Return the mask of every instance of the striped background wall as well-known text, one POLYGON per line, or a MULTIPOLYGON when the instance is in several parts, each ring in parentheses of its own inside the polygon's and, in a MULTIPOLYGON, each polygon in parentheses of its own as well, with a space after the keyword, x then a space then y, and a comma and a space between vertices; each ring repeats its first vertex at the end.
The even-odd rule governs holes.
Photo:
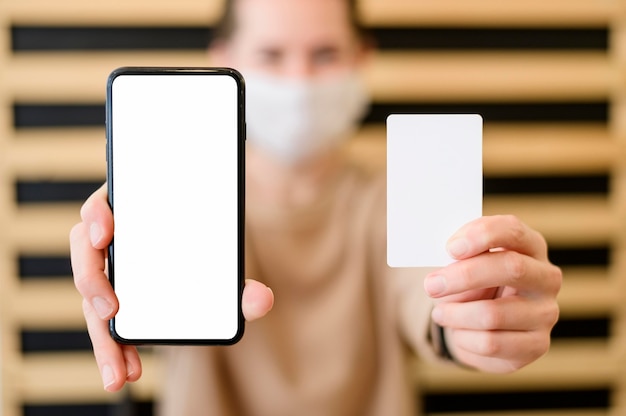
MULTIPOLYGON (((626 137, 626 0, 472 0, 361 0, 362 21, 371 29, 380 47, 366 75, 376 101, 359 136, 350 144, 353 156, 374 167, 384 166, 384 118, 391 112, 479 112, 485 118, 485 213, 515 213, 548 237, 551 259, 566 273, 561 298, 562 318, 555 330, 552 351, 537 363, 510 377, 493 376, 412 363, 413 375, 420 380, 426 411, 430 415, 542 415, 590 416, 626 414, 626 160, 624 141, 626 137)), ((204 48, 221 4, 220 0, 111 0, 107 2, 78 0, 1 0, 0 9, 0 384, 3 415, 151 415, 158 364, 147 349, 145 378, 122 393, 113 395, 103 392, 84 327, 79 298, 71 283, 67 236, 78 215, 80 204, 105 178, 104 104, 106 75, 121 65, 208 65, 204 48)))

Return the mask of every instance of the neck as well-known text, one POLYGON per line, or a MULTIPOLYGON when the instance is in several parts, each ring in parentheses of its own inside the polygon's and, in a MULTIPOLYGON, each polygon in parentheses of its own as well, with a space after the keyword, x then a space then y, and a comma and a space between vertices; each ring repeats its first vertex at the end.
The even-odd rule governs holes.
POLYGON ((305 208, 317 202, 336 176, 343 165, 344 159, 343 154, 339 148, 331 150, 313 157, 293 164, 281 163, 248 144, 246 156, 246 185, 248 198, 268 208, 278 209, 305 208))

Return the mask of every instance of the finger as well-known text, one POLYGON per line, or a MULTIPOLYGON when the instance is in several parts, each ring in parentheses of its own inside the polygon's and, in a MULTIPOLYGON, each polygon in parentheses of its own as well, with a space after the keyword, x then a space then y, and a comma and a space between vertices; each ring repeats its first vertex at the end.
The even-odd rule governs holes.
POLYGON ((465 259, 490 250, 500 248, 519 252, 541 260, 547 260, 547 245, 542 235, 529 227, 515 216, 506 215, 488 216, 482 217, 467 224, 460 229, 448 240, 447 249, 451 256, 457 259, 465 259))
POLYGON ((433 310, 431 316, 434 322, 443 327, 458 329, 495 331, 495 330, 518 331, 550 330, 557 321, 559 314, 559 309, 556 301, 543 301, 539 302, 517 296, 511 296, 502 298, 462 303, 440 303, 433 310))
POLYGON ((108 330, 108 322, 99 318, 89 302, 83 300, 83 309, 86 319, 88 332, 93 346, 93 350, 105 390, 112 392, 120 390, 124 385, 127 379, 136 380, 141 374, 141 363, 135 347, 118 345, 111 337, 108 330))
POLYGON ((93 247, 103 249, 109 244, 113 236, 113 216, 108 202, 107 191, 107 184, 106 182, 88 198, 83 205, 80 212, 82 220, 86 225, 89 230, 90 241, 93 247))
POLYGON ((252 321, 262 317, 268 313, 272 309, 274 301, 274 296, 272 291, 270 288, 259 282, 251 279, 247 279, 244 289, 242 299, 242 309, 244 316, 247 321, 252 321))
POLYGON ((93 247, 89 241, 89 232, 85 223, 83 222, 73 227, 70 233, 71 255, 71 261, 75 285, 80 293, 93 307, 97 313, 100 319, 109 319, 117 312, 118 306, 117 298, 105 273, 105 257, 103 251, 93 247))
POLYGON ((496 373, 508 373, 518 370, 542 356, 549 350, 550 344, 549 333, 540 331, 483 331, 461 330, 447 330, 446 334, 448 345, 453 344, 453 356, 459 361, 469 366, 485 371, 496 373))
POLYGON ((121 345, 123 355, 125 360, 126 370, 126 381, 131 382, 135 382, 141 377, 142 373, 142 366, 137 349, 133 346, 129 345, 121 345))
POLYGON ((457 294, 472 290, 508 286, 518 289, 525 294, 556 297, 561 287, 562 275, 559 268, 549 263, 512 251, 487 252, 478 256, 454 263, 427 276, 424 281, 424 288, 431 297, 439 297, 457 294))

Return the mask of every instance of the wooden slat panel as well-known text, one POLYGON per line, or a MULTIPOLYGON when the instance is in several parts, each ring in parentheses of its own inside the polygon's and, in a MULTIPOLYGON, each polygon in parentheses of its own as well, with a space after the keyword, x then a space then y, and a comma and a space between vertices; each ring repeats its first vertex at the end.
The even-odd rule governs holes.
POLYGON ((602 26, 608 23, 618 7, 617 2, 612 0, 529 0, 518 2, 495 0, 475 0, 469 3, 465 0, 360 0, 362 5, 362 20, 370 25, 417 26, 448 26, 513 27, 517 26, 530 27, 560 26, 571 27, 577 26, 586 27, 602 26))
POLYGON ((42 103, 49 102, 57 103, 70 102, 104 102, 105 98, 107 77, 111 71, 120 66, 206 66, 210 64, 207 53, 200 51, 175 51, 161 52, 122 51, 118 52, 60 52, 22 53, 14 55, 7 68, 6 79, 7 90, 5 94, 17 101, 42 103))
POLYGON ((531 196, 497 197, 485 197, 483 215, 510 214, 516 215, 530 226, 541 232, 551 246, 586 247, 597 245, 609 244, 613 235, 615 220, 607 200, 601 197, 573 196, 558 197, 554 196, 531 196))
MULTIPOLYGON (((600 197, 489 197, 484 200, 484 215, 507 214, 514 214, 534 228, 542 232, 550 244, 570 247, 609 243, 614 230, 615 220, 611 214, 607 201, 600 197)), ((4 235, 13 241, 14 246, 20 251, 33 253, 42 252, 62 253, 69 249, 68 234, 72 226, 79 221, 79 206, 75 204, 70 210, 61 205, 42 205, 25 207, 19 210, 13 223, 4 235)))
MULTIPOLYGON (((114 394, 104 391, 93 354, 89 353, 58 353, 52 354, 38 353, 25 355, 22 363, 19 377, 15 378, 15 383, 22 395, 24 402, 32 404, 79 403, 98 403, 119 402, 124 393, 114 394)), ((159 367, 157 362, 151 354, 142 354, 143 374, 142 379, 131 386, 131 391, 136 392, 138 398, 148 399, 153 396, 159 367)))
MULTIPOLYGON (((574 345, 554 344, 550 352, 536 363, 514 374, 504 376, 472 372, 454 367, 413 363, 414 374, 419 384, 427 392, 447 392, 462 391, 467 392, 498 391, 548 390, 607 387, 618 370, 606 345, 598 342, 581 342, 574 345)), ((21 374, 15 381, 27 403, 47 403, 74 402, 78 396, 83 401, 101 401, 116 400, 115 396, 103 391, 93 355, 89 353, 59 353, 55 354, 31 354, 24 356, 21 374)), ((156 357, 151 354, 141 354, 144 365, 144 377, 131 387, 142 397, 153 397, 158 380, 156 376, 160 370, 156 357)))
POLYGON ((164 26, 207 26, 215 21, 220 14, 223 0, 112 0, 106 1, 64 0, 52 2, 45 0, 4 0, 8 18, 14 25, 63 25, 86 26, 147 26, 151 25, 164 26))
POLYGON ((60 281, 38 280, 23 282, 19 290, 10 300, 14 319, 20 327, 30 329, 80 329, 85 327, 81 304, 81 297, 73 285, 73 280, 69 277, 60 281))
POLYGON ((365 75, 377 101, 396 102, 427 101, 431 102, 450 101, 456 102, 469 101, 556 101, 601 100, 607 98, 611 84, 616 77, 615 71, 610 67, 605 54, 592 52, 498 52, 382 52, 376 56, 365 75))
MULTIPOLYGON (((605 0, 553 0, 549 1, 533 0, 512 3, 495 0, 474 0, 470 8, 465 0, 430 0, 417 2, 409 0, 361 0, 362 19, 367 25, 386 26, 420 25, 441 26, 459 25, 464 26, 569 26, 594 27, 606 24, 617 7, 615 1, 605 0)), ((213 23, 217 17, 223 0, 186 0, 173 2, 165 0, 152 1, 144 0, 98 2, 75 0, 51 2, 44 0, 5 0, 9 18, 14 24, 96 25, 204 25, 213 23)))
MULTIPOLYGON (((624 150, 615 143, 604 124, 540 124, 486 123, 484 127, 483 154, 485 174, 496 176, 574 174, 585 174, 608 173, 613 163, 623 156, 624 150)), ((381 169, 385 167, 386 159, 385 127, 381 125, 363 127, 356 139, 348 143, 348 150, 356 160, 374 169, 381 169)))
MULTIPOLYGON (((604 52, 445 52, 382 52, 374 54, 365 76, 377 102, 533 102, 615 100, 614 88, 620 84, 621 74, 604 52)), ((624 0, 530 0, 522 2, 491 0, 422 0, 361 0, 365 23, 376 26, 451 27, 603 27, 615 19, 624 0)), ((114 67, 125 65, 201 66, 211 64, 204 51, 156 52, 126 52, 56 53, 25 53, 3 56, 3 99, 6 105, 0 116, 10 128, 10 102, 57 103, 103 103, 106 77, 114 67)), ((499 176, 608 174, 626 155, 604 124, 538 125, 486 124, 484 146, 485 174, 499 176)), ((427 393, 580 389, 618 386, 623 368, 623 348, 613 336, 606 343, 591 341, 555 342, 549 355, 520 372, 509 376, 497 376, 415 363, 415 376, 427 393)), ((223 0, 114 0, 107 2, 76 0, 4 0, 2 18, 14 25, 139 26, 203 26, 215 20, 223 0)), ((104 178, 104 129, 29 129, 4 133, 0 141, 5 189, 10 189, 15 179, 94 180, 104 178)), ((3 365, 3 393, 12 395, 6 416, 16 416, 22 403, 42 404, 117 401, 121 396, 104 393, 92 353, 29 354, 19 357, 19 348, 3 339, 3 347, 12 349, 3 365)), ((617 215, 605 197, 490 197, 485 202, 485 213, 513 212, 544 233, 552 246, 581 247, 612 243, 619 231, 617 215)), ((12 315, 2 321, 11 324, 2 330, 14 340, 20 329, 76 329, 84 327, 79 296, 69 278, 58 282, 30 281, 8 286, 1 310, 12 315)), ((68 254, 68 231, 78 219, 79 204, 15 206, 11 198, 6 199, 1 216, 3 254, 68 254)), ((559 299, 562 317, 614 316, 623 303, 623 292, 614 267, 564 269, 565 279, 559 299)), ((382 168, 385 164, 384 127, 365 128, 349 146, 355 158, 382 168)), ((152 400, 159 378, 156 357, 144 353, 145 376, 129 388, 135 397, 152 400)), ((603 409, 535 412, 536 416, 597 416, 609 413, 603 409)), ((8 282, 17 281, 12 265, 3 268, 8 282)), ((532 413, 498 411, 491 416, 512 416, 532 413)))
POLYGON ((57 353, 55 354, 30 354, 24 356, 20 370, 20 377, 14 380, 21 392, 22 400, 31 404, 43 403, 47 404, 64 403, 75 403, 78 397, 83 402, 101 402, 105 403, 120 400, 123 395, 108 393, 104 391, 93 354, 89 353, 57 353))
POLYGON ((567 268, 563 270, 564 279, 561 291, 558 296, 558 300, 560 308, 560 316, 563 318, 581 318, 602 317, 611 316, 615 311, 621 302, 621 294, 616 283, 608 278, 606 269, 601 268, 583 267, 576 268, 567 268))
POLYGON ((489 411, 477 413, 476 412, 450 413, 430 413, 426 416, 607 416, 610 414, 608 410, 604 410, 600 409, 596 410, 592 409, 578 410, 544 410, 505 411, 489 411))
POLYGON ((64 254, 69 255, 69 233, 73 225, 80 221, 79 210, 80 204, 38 204, 32 206, 22 207, 15 214, 13 222, 4 233, 4 237, 12 241, 12 245, 17 252, 24 254, 64 254))
MULTIPOLYGON (((14 325, 12 312, 5 300, 13 294, 17 283, 13 278, 15 267, 11 257, 12 251, 11 242, 3 234, 0 238, 0 375, 0 413, 4 416, 17 416, 16 410, 21 402, 19 393, 11 383, 12 379, 20 369, 12 368, 8 364, 20 360, 19 343, 19 338, 14 325)), ((6 169, 8 144, 5 138, 9 136, 11 129, 11 119, 8 111, 10 104, 3 93, 5 83, 0 79, 0 230, 2 234, 12 220, 10 208, 12 204, 11 179, 6 169)), ((6 27, 4 2, 0 2, 0 78, 10 55, 10 34, 6 27)))
MULTIPOLYGON (((600 100, 608 98, 610 86, 617 78, 617 74, 610 65, 605 54, 594 52, 499 52, 377 52, 365 70, 365 78, 376 101, 383 102, 502 101, 530 101, 600 100)), ((104 88, 108 72, 119 66, 151 65, 168 66, 205 66, 211 63, 203 51, 191 52, 50 53, 24 53, 16 55, 9 64, 6 75, 7 95, 18 101, 51 102, 104 101, 104 88)))
POLYGON ((12 139, 13 143, 9 151, 10 155, 8 159, 10 163, 9 169, 17 177, 23 180, 31 179, 35 180, 44 178, 61 180, 66 179, 84 180, 95 179, 104 179, 106 175, 106 142, 104 126, 100 128, 59 129, 33 130, 19 133, 12 139))
POLYGON ((486 123, 484 130, 484 143, 483 152, 485 174, 490 175, 516 175, 523 171, 526 175, 581 174, 608 173, 616 160, 622 157, 624 150, 616 144, 604 124, 554 124, 532 125, 496 124, 486 123))
MULTIPOLYGON (((613 248, 612 269, 613 276, 621 283, 620 292, 624 297, 626 280, 626 158, 622 157, 614 166, 612 178, 612 199, 617 217, 615 225, 615 231, 613 248)), ((609 53, 616 66, 620 69, 622 74, 626 74, 626 0, 616 0, 620 8, 619 12, 615 14, 615 18, 609 32, 611 45, 609 53)), ((611 106, 611 111, 609 123, 616 140, 626 146, 626 84, 623 77, 615 86, 611 106)), ((616 364, 623 370, 626 366, 626 302, 622 301, 621 306, 613 317, 612 324, 612 340, 621 353, 616 364)), ((626 372, 622 371, 614 382, 615 387, 611 399, 613 414, 618 415, 626 414, 626 372)))
POLYGON ((554 342, 549 353, 534 363, 513 374, 505 375, 497 375, 468 371, 452 366, 430 365, 415 363, 415 374, 418 382, 426 392, 450 392, 461 391, 465 392, 504 391, 513 389, 517 391, 528 390, 546 390, 607 388, 621 369, 615 365, 615 357, 605 343, 597 341, 581 341, 574 343, 560 343, 554 342))
MULTIPOLYGON (((10 305, 15 322, 23 328, 32 329, 81 329, 85 327, 81 306, 81 298, 74 286, 72 279, 69 277, 60 281, 47 281, 43 280, 23 282, 20 288, 11 300, 10 305)), ((606 269, 598 268, 572 268, 564 270, 564 284, 559 297, 559 302, 561 309, 561 317, 573 318, 579 317, 607 316, 615 310, 620 301, 620 294, 615 285, 607 279, 606 269)))
MULTIPOLYGON (((484 171, 486 175, 512 176, 568 174, 587 174, 608 173, 614 161, 621 157, 623 152, 610 137, 605 126, 597 124, 568 125, 564 124, 534 125, 500 124, 486 124, 484 134, 484 171)), ((11 137, 12 146, 7 150, 8 170, 20 178, 100 179, 105 177, 105 134, 103 128, 79 128, 73 129, 22 130, 11 137)), ((347 146, 352 158, 360 163, 373 169, 384 169, 386 162, 385 126, 365 126, 347 146)))

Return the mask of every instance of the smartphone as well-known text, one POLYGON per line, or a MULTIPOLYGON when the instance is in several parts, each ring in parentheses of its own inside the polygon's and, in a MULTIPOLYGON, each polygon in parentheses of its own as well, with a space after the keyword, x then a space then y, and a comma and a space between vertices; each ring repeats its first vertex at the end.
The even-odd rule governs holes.
POLYGON ((108 276, 119 301, 119 311, 109 324, 111 336, 117 341, 126 344, 233 344, 241 338, 244 328, 241 303, 244 281, 244 191, 245 95, 243 78, 237 71, 227 68, 169 68, 125 67, 114 70, 108 77, 106 104, 107 164, 108 197, 114 218, 114 237, 108 249, 108 276))

